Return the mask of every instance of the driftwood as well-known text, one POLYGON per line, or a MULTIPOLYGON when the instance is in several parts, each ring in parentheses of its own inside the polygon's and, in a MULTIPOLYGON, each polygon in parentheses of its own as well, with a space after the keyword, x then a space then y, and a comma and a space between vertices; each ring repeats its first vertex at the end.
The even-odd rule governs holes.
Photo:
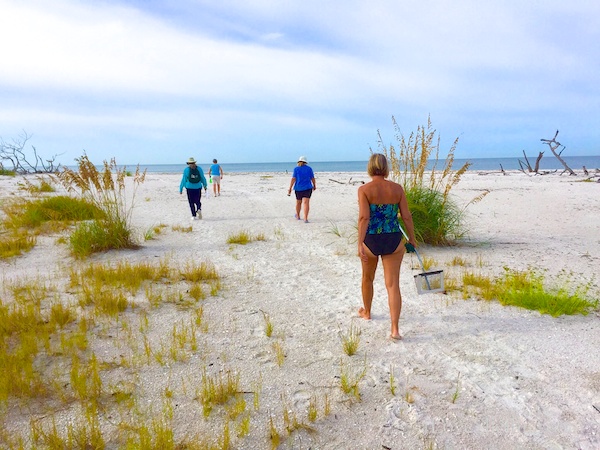
POLYGON ((532 171, 530 166, 528 167, 528 171, 524 170, 526 169, 525 164, 520 160, 518 160, 520 167, 520 171, 522 171, 524 173, 530 172, 532 171))
POLYGON ((543 156, 544 152, 540 152, 537 158, 536 159, 535 167, 534 169, 535 173, 538 173, 539 169, 540 162, 543 156))
POLYGON ((49 159, 45 159, 39 155, 37 150, 33 145, 30 153, 25 148, 28 141, 32 137, 24 131, 18 138, 12 140, 12 142, 7 142, 0 138, 0 169, 5 170, 11 170, 19 174, 38 173, 56 173, 60 168, 60 164, 54 165, 58 155, 54 155, 49 159), (4 164, 6 163, 13 167, 12 169, 4 164))
POLYGON ((532 169, 526 154, 525 151, 526 150, 523 150, 523 154, 528 168, 529 172, 531 172, 534 170, 532 169))
POLYGON ((555 140, 559 132, 558 130, 557 130, 553 139, 550 140, 546 139, 541 139, 541 141, 549 145, 550 148, 555 157, 561 162, 565 169, 561 174, 568 171, 570 175, 577 175, 566 163, 561 157, 561 153, 566 147, 555 140), (559 153, 556 151, 559 147, 563 147, 559 153))
POLYGON ((364 184, 364 181, 352 181, 352 177, 347 181, 349 182, 344 182, 333 179, 330 178, 329 180, 333 182, 335 182, 339 184, 348 184, 352 185, 359 184, 364 184))
POLYGON ((533 169, 525 152, 525 150, 523 150, 524 160, 525 158, 525 163, 524 163, 520 160, 518 160, 521 168, 520 170, 524 172, 525 172, 525 170, 524 166, 528 167, 527 168, 527 171, 531 173, 532 172, 538 174, 539 172, 539 168, 540 162, 543 156, 544 152, 540 152, 537 157, 536 159, 535 166, 533 169))

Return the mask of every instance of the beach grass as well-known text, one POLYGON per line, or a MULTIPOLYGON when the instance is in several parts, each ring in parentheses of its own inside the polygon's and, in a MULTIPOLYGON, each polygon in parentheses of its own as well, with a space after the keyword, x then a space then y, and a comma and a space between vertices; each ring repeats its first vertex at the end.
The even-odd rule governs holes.
POLYGON ((396 394, 396 379, 393 366, 391 365, 390 364, 389 379, 390 388, 390 392, 394 397, 396 394))
POLYGON ((471 295, 475 295, 485 300, 496 300, 506 306, 514 306, 537 311, 556 317, 563 315, 586 314, 598 306, 597 296, 591 295, 593 285, 591 281, 584 283, 577 283, 573 281, 574 275, 562 271, 554 280, 552 284, 547 284, 543 272, 534 268, 530 268, 522 271, 505 268, 504 274, 496 278, 469 271, 464 273, 462 277, 463 287, 463 298, 467 298, 471 295))
POLYGON ((201 390, 198 398, 203 407, 205 417, 209 416, 215 406, 226 404, 231 398, 235 397, 240 389, 240 380, 239 373, 229 370, 213 375, 209 375, 205 370, 202 376, 201 390))
POLYGON ((282 367, 285 361, 285 351, 282 342, 278 340, 271 342, 271 347, 273 352, 275 356, 275 360, 278 366, 282 367))
POLYGON ((21 189, 33 195, 56 192, 56 190, 53 185, 52 178, 48 179, 47 177, 38 176, 36 179, 36 183, 33 183, 28 177, 23 177, 18 184, 21 189))
POLYGON ((271 317, 266 312, 262 311, 261 311, 263 315, 265 330, 265 334, 267 337, 271 337, 274 329, 274 326, 271 317))
POLYGON ((16 198, 2 203, 1 208, 4 215, 0 228, 4 231, 0 238, 0 257, 5 258, 17 256, 32 249, 36 243, 35 235, 59 232, 69 228, 75 221, 90 220, 103 217, 102 211, 83 199, 66 196, 53 196, 44 198, 29 200, 22 198, 16 198))
POLYGON ((457 169, 453 168, 455 151, 458 144, 458 138, 454 140, 445 157, 443 167, 438 167, 440 159, 440 138, 433 126, 429 116, 426 125, 420 126, 406 138, 401 131, 394 117, 392 117, 397 143, 397 148, 393 145, 385 146, 380 133, 378 133, 378 145, 390 162, 390 178, 404 187, 414 223, 415 233, 418 241, 433 245, 449 245, 464 236, 465 228, 463 217, 466 206, 481 200, 488 192, 483 193, 472 200, 461 210, 451 196, 452 188, 458 184, 463 174, 467 171, 471 164, 467 162, 457 169))
POLYGON ((133 177, 132 185, 133 189, 131 195, 127 192, 125 180, 129 172, 123 167, 118 167, 114 157, 109 161, 104 161, 103 168, 99 170, 85 154, 76 160, 77 164, 77 171, 66 167, 53 179, 58 183, 69 193, 84 199, 103 212, 103 217, 79 224, 71 236, 70 241, 71 251, 76 258, 84 258, 93 253, 105 251, 111 249, 129 249, 138 247, 131 223, 131 219, 137 188, 145 181, 146 171, 141 172, 138 166, 133 177))
POLYGON ((352 322, 347 332, 347 333, 342 334, 342 345, 344 353, 349 356, 352 356, 357 353, 360 343, 361 330, 358 326, 353 323, 352 322))
POLYGON ((360 392, 359 383, 363 380, 367 373, 367 361, 365 356, 363 368, 360 370, 356 370, 341 361, 340 366, 340 387, 343 393, 352 397, 357 400, 361 399, 360 392))
POLYGON ((0 258, 5 259, 15 257, 31 250, 35 245, 37 241, 36 236, 23 229, 15 229, 8 233, 4 233, 0 235, 0 258))
POLYGON ((265 241, 265 235, 262 233, 253 234, 246 230, 242 230, 238 232, 230 234, 227 239, 227 243, 229 244, 246 245, 251 242, 258 241, 265 241))
MULTIPOLYGON (((4 283, 0 303, 0 357, 4 373, 0 380, 0 414, 7 414, 6 406, 17 401, 24 408, 33 403, 43 406, 43 419, 33 419, 39 415, 29 412, 32 418, 29 429, 25 434, 8 436, 0 426, 0 442, 10 448, 24 448, 19 443, 30 439, 34 448, 73 448, 74 442, 79 442, 82 448, 106 448, 106 430, 100 426, 100 408, 115 412, 124 406, 133 411, 138 410, 139 394, 127 386, 127 379, 122 379, 118 385, 108 384, 103 379, 113 370, 126 369, 134 379, 135 373, 146 365, 184 362, 199 351, 197 335, 204 327, 202 307, 188 308, 187 313, 189 320, 180 320, 172 325, 170 333, 159 343, 150 343, 146 336, 152 331, 149 309, 138 306, 135 300, 148 282, 175 291, 183 273, 187 274, 184 283, 212 283, 218 275, 210 263, 193 264, 180 269, 166 259, 153 264, 122 261, 115 263, 74 265, 67 274, 68 282, 57 285, 42 278, 23 278, 4 283), (103 359, 90 348, 89 342, 100 340, 109 328, 118 334, 112 345, 122 350, 129 347, 130 356, 111 361, 103 359), (66 429, 57 425, 55 420, 63 409, 80 405, 81 412, 66 429), (139 327, 132 326, 125 317, 138 310, 139 327), (141 336, 143 343, 140 347, 137 342, 141 336)), ((157 445, 184 445, 189 435, 175 441, 171 405, 175 392, 168 384, 163 391, 165 402, 162 418, 159 422, 151 411, 146 414, 139 411, 135 414, 140 420, 136 423, 123 423, 124 429, 117 441, 124 445, 128 443, 153 442, 157 445)), ((202 397, 205 410, 225 403, 231 420, 238 418, 240 435, 247 435, 249 416, 242 418, 246 403, 239 395, 239 375, 230 371, 205 378, 202 397), (230 406, 227 398, 237 398, 230 406)), ((231 438, 224 434, 218 438, 222 444, 231 438)), ((164 308, 159 302, 153 308, 164 308)), ((206 446, 198 448, 223 448, 206 446)))

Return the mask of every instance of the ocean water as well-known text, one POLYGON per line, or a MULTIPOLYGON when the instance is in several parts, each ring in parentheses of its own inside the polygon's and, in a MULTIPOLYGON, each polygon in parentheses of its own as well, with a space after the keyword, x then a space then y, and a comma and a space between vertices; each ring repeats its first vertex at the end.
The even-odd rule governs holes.
MULTIPOLYGON (((519 160, 525 162, 523 157, 504 157, 502 158, 487 158, 455 159, 453 165, 454 170, 462 167, 467 161, 472 163, 468 171, 500 171, 500 165, 506 170, 520 170, 519 160)), ((224 163, 220 164, 225 173, 237 173, 272 172, 291 173, 296 165, 296 162, 266 162, 264 163, 224 163)), ((363 161, 314 161, 309 163, 315 172, 366 172, 367 160, 363 161)), ((571 169, 580 171, 584 165, 588 170, 600 168, 600 156, 577 156, 569 157, 562 157, 571 169)), ((181 173, 186 164, 144 165, 140 163, 140 169, 146 169, 148 173, 181 173)), ((554 170, 563 171, 563 166, 555 156, 545 154, 540 163, 540 170, 554 170)), ((444 166, 445 160, 438 160, 437 169, 441 170, 444 166)), ((529 157, 530 164, 534 167, 536 155, 529 157)), ((207 172, 211 164, 198 164, 207 172)), ((430 163, 428 169, 434 165, 430 163)))

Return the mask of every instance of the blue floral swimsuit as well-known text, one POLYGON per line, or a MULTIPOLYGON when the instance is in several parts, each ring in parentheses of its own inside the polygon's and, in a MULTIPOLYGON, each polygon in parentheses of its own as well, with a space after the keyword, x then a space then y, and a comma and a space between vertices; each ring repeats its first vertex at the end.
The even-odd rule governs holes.
POLYGON ((370 204, 370 217, 364 242, 371 252, 377 256, 390 254, 394 253, 400 244, 402 239, 398 217, 398 204, 370 204))

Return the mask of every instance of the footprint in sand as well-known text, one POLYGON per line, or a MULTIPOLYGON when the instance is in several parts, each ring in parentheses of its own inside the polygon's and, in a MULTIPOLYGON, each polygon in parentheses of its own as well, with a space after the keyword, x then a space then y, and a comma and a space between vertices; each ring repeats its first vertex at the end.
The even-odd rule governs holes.
POLYGON ((293 406, 297 410, 307 409, 309 405, 311 394, 309 391, 303 390, 296 390, 292 395, 293 406))

